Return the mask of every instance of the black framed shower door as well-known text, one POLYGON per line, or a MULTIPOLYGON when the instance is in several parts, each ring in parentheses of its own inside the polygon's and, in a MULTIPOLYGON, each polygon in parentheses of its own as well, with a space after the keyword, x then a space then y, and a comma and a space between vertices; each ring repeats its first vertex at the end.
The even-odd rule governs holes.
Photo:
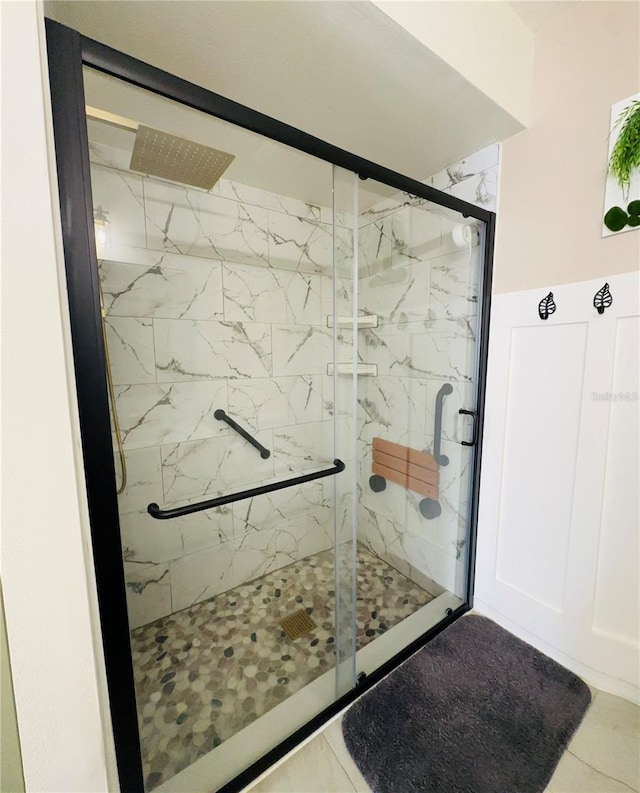
POLYGON ((83 67, 91 68, 316 157, 338 167, 479 221, 484 229, 482 288, 478 319, 476 429, 472 457, 467 558, 463 603, 442 621, 396 654, 352 689, 223 787, 221 791, 239 791, 259 774, 472 606, 475 560, 475 544, 482 441, 495 215, 360 157, 86 37, 58 23, 46 19, 47 45, 59 194, 76 383, 95 572, 109 696, 120 788, 128 793, 142 793, 144 788, 122 554, 102 328, 85 104, 83 67))

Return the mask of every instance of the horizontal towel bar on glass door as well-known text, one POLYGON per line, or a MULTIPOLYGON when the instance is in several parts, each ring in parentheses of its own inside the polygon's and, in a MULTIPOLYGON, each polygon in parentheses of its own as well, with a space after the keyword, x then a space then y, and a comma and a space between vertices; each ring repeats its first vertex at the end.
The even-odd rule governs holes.
POLYGON ((269 484, 185 506, 162 510, 156 502, 148 505, 147 510, 150 515, 157 519, 170 519, 179 517, 261 495, 340 473, 345 470, 345 464, 339 459, 334 459, 332 467, 278 482, 269 484))
POLYGON ((271 452, 267 449, 245 430, 239 425, 221 409, 214 410, 214 417, 218 420, 224 421, 236 432, 259 451, 260 455, 264 460, 270 457, 271 452))

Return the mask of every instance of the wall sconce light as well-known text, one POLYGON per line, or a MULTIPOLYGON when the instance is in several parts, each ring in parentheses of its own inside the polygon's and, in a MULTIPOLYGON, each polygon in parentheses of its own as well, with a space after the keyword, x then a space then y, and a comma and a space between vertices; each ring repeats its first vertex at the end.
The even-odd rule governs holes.
POLYGON ((106 257, 110 248, 110 231, 109 227, 108 212, 99 205, 94 209, 94 227, 97 255, 98 259, 102 259, 106 257))

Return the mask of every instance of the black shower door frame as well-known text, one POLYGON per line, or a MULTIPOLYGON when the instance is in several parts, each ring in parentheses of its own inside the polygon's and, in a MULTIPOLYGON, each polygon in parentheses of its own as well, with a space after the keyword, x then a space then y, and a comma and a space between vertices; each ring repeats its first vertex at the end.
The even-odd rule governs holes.
POLYGON ((220 793, 236 793, 410 655, 471 608, 473 599, 478 502, 484 411, 495 214, 332 145, 313 136, 86 37, 72 29, 47 19, 46 32, 57 173, 75 375, 94 564, 111 716, 120 789, 126 793, 144 793, 143 768, 140 748, 120 532, 99 297, 98 268, 94 231, 83 73, 84 65, 299 150, 365 178, 370 178, 485 223, 479 347, 478 351, 477 444, 473 450, 473 474, 465 602, 442 621, 396 655, 346 694, 220 789, 220 793))

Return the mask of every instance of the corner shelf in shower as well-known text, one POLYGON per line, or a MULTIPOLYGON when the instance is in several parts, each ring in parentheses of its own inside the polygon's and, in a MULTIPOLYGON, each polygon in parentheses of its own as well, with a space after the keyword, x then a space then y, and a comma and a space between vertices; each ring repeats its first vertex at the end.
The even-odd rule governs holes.
MULTIPOLYGON (((363 315, 357 317, 356 321, 358 330, 378 327, 378 315, 363 315)), ((353 317, 347 316, 338 316, 336 319, 336 328, 353 329, 353 317)), ((332 328, 334 325, 334 318, 332 314, 327 317, 327 327, 332 328)))
MULTIPOLYGON (((378 376, 378 368, 377 364, 358 363, 357 368, 357 376, 378 376)), ((339 363, 337 366, 337 375, 353 375, 353 363, 339 363)), ((334 364, 330 362, 327 366, 327 375, 332 376, 334 373, 334 364)))

